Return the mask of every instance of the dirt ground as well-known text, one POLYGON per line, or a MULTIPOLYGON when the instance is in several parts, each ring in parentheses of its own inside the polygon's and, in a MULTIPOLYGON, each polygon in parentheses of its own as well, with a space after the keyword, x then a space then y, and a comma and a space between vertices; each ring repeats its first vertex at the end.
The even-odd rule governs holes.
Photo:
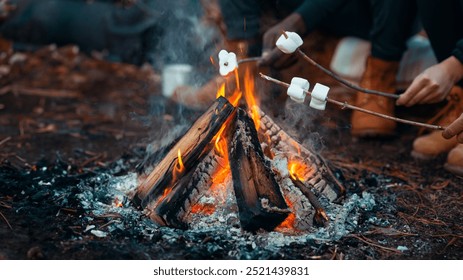
MULTIPOLYGON (((167 135, 174 134, 172 128, 179 125, 186 127, 202 112, 183 107, 161 96, 160 74, 150 68, 103 61, 83 54, 71 46, 60 48, 48 46, 32 53, 21 53, 3 50, 0 59, 0 241, 0 259, 232 259, 228 251, 232 245, 214 235, 192 236, 179 232, 175 243, 166 243, 161 229, 152 232, 149 241, 134 229, 139 224, 125 224, 126 230, 116 231, 102 238, 86 233, 85 220, 90 216, 75 200, 74 196, 83 188, 82 183, 94 184, 95 188, 103 186, 93 177, 104 173, 118 177, 135 171, 147 154, 146 148, 151 144, 154 151, 159 150, 167 135), (53 193, 66 193, 66 201, 53 193)), ((410 156, 411 144, 418 130, 413 127, 399 124, 397 136, 390 139, 355 140, 349 134, 349 111, 331 107, 325 112, 315 113, 287 114, 271 106, 269 102, 261 106, 280 114, 274 119, 303 144, 321 149, 321 153, 350 194, 368 191, 377 197, 377 205, 373 212, 362 216, 355 231, 336 242, 287 245, 277 252, 257 252, 246 256, 256 259, 462 259, 462 229, 463 180, 442 169, 445 156, 429 162, 416 161, 410 156)), ((415 108, 410 111, 398 110, 398 115, 424 121, 427 115, 436 110, 437 106, 415 108)), ((328 53, 336 40, 328 40, 312 54, 323 64, 330 60, 328 53)), ((336 85, 314 69, 307 68, 314 80, 336 85)), ((101 228, 105 228, 115 217, 92 217, 101 228)), ((340 87, 335 94, 340 98, 349 98, 340 87)), ((140 214, 137 223, 151 223, 140 214)))

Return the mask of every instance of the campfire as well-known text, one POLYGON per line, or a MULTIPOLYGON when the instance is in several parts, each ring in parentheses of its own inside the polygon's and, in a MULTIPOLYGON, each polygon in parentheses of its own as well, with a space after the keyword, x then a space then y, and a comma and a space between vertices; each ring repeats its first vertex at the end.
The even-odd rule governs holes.
POLYGON ((260 109, 255 89, 255 80, 250 67, 243 67, 244 71, 235 70, 233 79, 220 87, 216 100, 193 124, 190 128, 172 147, 139 186, 133 200, 135 204, 145 209, 148 216, 160 225, 184 229, 192 227, 199 222, 201 217, 214 217, 218 220, 229 225, 235 224, 245 230, 252 231, 263 230, 306 231, 315 226, 321 226, 329 224, 329 218, 321 202, 332 203, 338 200, 344 192, 344 188, 337 180, 324 160, 314 152, 303 146, 284 131, 266 114, 260 109))

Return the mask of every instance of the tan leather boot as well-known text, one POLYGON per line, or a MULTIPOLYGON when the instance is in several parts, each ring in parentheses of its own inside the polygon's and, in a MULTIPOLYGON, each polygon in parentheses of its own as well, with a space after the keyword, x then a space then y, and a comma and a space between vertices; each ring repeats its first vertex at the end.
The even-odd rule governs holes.
POLYGON ((448 155, 446 164, 444 166, 445 169, 454 174, 458 176, 463 176, 463 144, 458 144, 457 146, 450 151, 448 155))
MULTIPOLYGON (((234 77, 226 78, 219 75, 215 76, 205 84, 199 88, 197 88, 182 86, 175 89, 171 99, 179 103, 195 109, 204 109, 211 105, 216 98, 217 92, 221 85, 230 79, 234 80, 234 77)), ((230 52, 234 52, 237 56, 238 61, 239 60, 247 57, 248 50, 250 41, 246 40, 235 40, 231 41, 226 41, 224 49, 230 52)), ((214 58, 215 62, 219 59, 214 58)))
MULTIPOLYGON (((453 149, 458 143, 455 137, 447 140, 442 137, 442 132, 436 130, 426 135, 416 138, 413 144, 412 156, 418 159, 427 160, 432 159, 441 154, 446 153, 453 149)), ((437 125, 446 126, 458 118, 463 111, 463 88, 456 86, 454 86, 451 91, 448 97, 447 96, 448 101, 447 105, 435 116, 429 122, 437 125)))
MULTIPOLYGON (((367 60, 366 68, 360 83, 360 87, 391 93, 395 93, 395 80, 399 64, 398 62, 387 61, 369 56, 367 60)), ((351 132, 352 136, 365 137, 389 136, 395 134, 396 122, 381 118, 357 111, 352 111, 351 122, 352 125, 351 132)), ((359 107, 380 113, 392 116, 394 115, 395 99, 359 92, 356 95, 355 105, 359 107)))

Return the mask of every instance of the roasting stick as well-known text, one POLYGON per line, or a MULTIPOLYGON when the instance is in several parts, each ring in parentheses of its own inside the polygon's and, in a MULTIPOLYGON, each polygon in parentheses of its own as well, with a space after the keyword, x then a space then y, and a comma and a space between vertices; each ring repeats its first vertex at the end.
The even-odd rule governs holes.
POLYGON ((342 84, 346 86, 355 90, 370 94, 373 94, 386 97, 397 99, 401 96, 400 95, 388 93, 370 89, 367 89, 356 85, 347 81, 328 69, 324 67, 315 61, 307 55, 299 48, 298 47, 297 51, 299 55, 300 55, 307 61, 311 64, 319 69, 323 72, 342 84))
POLYGON ((263 57, 259 56, 257 57, 250 57, 239 60, 238 59, 238 64, 240 64, 250 62, 256 62, 258 61, 263 57))
MULTIPOLYGON (((307 61, 314 66, 340 83, 352 89, 366 93, 371 94, 397 99, 401 96, 400 95, 389 93, 379 91, 365 88, 361 87, 349 82, 333 72, 326 68, 321 65, 315 61, 298 48, 297 50, 300 55, 307 61)), ((251 57, 243 59, 238 61, 238 64, 258 61, 263 57, 251 57)))
MULTIPOLYGON (((409 120, 398 118, 383 114, 368 110, 355 106, 348 104, 346 101, 342 102, 326 97, 326 102, 338 105, 342 107, 342 109, 347 108, 353 110, 355 110, 369 114, 386 119, 398 122, 416 126, 437 130, 443 130, 446 128, 439 125, 435 125, 417 122, 409 120)), ((266 75, 262 73, 259 73, 262 78, 269 81, 279 85, 287 88, 290 86, 289 84, 271 77, 266 75)), ((304 91, 308 94, 311 95, 311 91, 304 91)))

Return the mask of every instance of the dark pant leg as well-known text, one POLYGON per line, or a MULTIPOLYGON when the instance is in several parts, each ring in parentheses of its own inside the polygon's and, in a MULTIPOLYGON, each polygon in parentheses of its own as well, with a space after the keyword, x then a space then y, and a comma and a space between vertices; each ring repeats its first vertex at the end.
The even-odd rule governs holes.
POLYGON ((259 0, 220 0, 219 3, 221 11, 227 30, 227 38, 231 40, 244 39, 249 39, 257 37, 259 35, 260 27, 260 21, 261 9, 259 0))
POLYGON ((424 28, 428 35, 433 49, 438 61, 442 61, 450 56, 456 45, 458 40, 463 39, 463 0, 443 0, 439 1, 435 0, 417 0, 419 16, 424 28))
POLYGON ((320 28, 339 36, 352 36, 371 41, 372 47, 372 56, 386 60, 395 61, 399 61, 406 48, 406 42, 416 29, 414 24, 416 19, 416 6, 412 0, 352 0, 347 3, 338 11, 322 22, 320 28))
POLYGON ((417 32, 415 22, 416 24, 416 4, 414 0, 369 0, 371 6, 372 20, 372 24, 370 32, 370 38, 372 45, 372 56, 385 60, 395 61, 399 61, 406 49, 406 40, 416 32, 417 32))

